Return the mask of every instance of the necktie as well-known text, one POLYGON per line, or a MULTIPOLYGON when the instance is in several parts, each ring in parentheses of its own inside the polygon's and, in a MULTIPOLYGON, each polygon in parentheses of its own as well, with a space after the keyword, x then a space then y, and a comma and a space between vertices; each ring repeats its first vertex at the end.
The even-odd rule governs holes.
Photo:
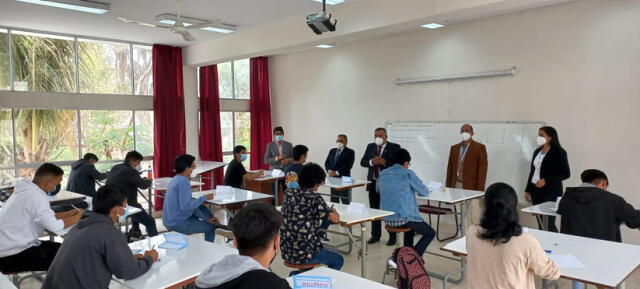
POLYGON ((460 152, 458 165, 457 172, 457 180, 460 182, 462 182, 463 178, 463 170, 464 158, 468 149, 468 147, 466 146, 461 146, 460 148, 460 152))
MULTIPOLYGON (((380 166, 377 165, 375 166, 374 179, 378 179, 378 178, 380 174, 380 166)), ((377 146, 377 149, 376 156, 381 156, 382 148, 382 146, 377 146)))
POLYGON ((341 149, 338 149, 335 154, 333 165, 336 166, 337 164, 338 158, 341 152, 341 149))

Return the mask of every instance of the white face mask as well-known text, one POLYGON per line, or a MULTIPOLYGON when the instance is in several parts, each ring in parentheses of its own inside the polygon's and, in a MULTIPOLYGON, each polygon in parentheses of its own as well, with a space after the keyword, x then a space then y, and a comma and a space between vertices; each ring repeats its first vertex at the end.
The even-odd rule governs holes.
POLYGON ((336 143, 338 149, 343 149, 345 146, 343 143, 339 142, 336 143))
POLYGON ((461 135, 462 140, 464 141, 468 141, 471 137, 471 135, 469 133, 465 132, 464 131, 461 135))
POLYGON ((380 146, 381 145, 383 144, 384 140, 382 138, 378 137, 376 137, 374 141, 376 145, 380 146))
POLYGON ((140 164, 139 164, 134 168, 138 171, 142 171, 142 168, 140 164))
POLYGON ((541 146, 547 143, 547 142, 546 138, 539 136, 536 138, 536 142, 538 146, 541 146))

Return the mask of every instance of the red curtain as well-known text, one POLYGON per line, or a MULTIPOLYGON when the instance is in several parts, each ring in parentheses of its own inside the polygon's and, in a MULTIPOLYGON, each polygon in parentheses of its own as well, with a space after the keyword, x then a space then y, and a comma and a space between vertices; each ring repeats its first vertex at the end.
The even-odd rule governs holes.
MULTIPOLYGON (((153 79, 154 93, 153 97, 154 119, 154 169, 155 177, 173 177, 174 173, 174 161, 177 156, 185 153, 185 123, 182 60, 182 52, 180 47, 173 47, 161 45, 153 45, 152 53, 153 79)), ((156 195, 154 199, 154 210, 162 210, 164 200, 156 195)))
POLYGON ((250 58, 250 106, 251 128, 251 160, 250 165, 251 169, 268 169, 268 165, 264 165, 264 157, 267 145, 271 140, 271 118, 268 61, 267 57, 250 58))
MULTIPOLYGON (((204 161, 222 161, 222 145, 220 119, 220 109, 217 66, 215 65, 214 65, 199 68, 200 82, 200 130, 199 143, 200 159, 204 161)), ((214 185, 223 184, 223 168, 215 169, 214 176, 214 185)), ((207 190, 211 188, 210 172, 203 176, 204 184, 203 189, 207 190)))

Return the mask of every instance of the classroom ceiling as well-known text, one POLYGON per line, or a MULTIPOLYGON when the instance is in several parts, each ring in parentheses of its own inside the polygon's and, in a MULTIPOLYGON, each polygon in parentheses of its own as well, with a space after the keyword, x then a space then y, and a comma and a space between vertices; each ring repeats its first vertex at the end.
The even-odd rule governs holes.
MULTIPOLYGON (((184 41, 177 35, 164 29, 134 25, 121 22, 116 17, 122 17, 141 22, 154 23, 154 16, 165 13, 177 14, 178 0, 94 0, 111 4, 110 11, 103 15, 92 14, 19 2, 14 0, 0 0, 0 26, 5 26, 47 31, 78 35, 98 37, 147 43, 157 43, 180 46, 191 44, 184 41)), ((271 24, 285 18, 300 17, 300 24, 304 26, 305 16, 321 10, 321 3, 310 0, 181 0, 181 9, 182 15, 194 18, 209 20, 218 18, 225 22, 237 26, 237 34, 260 26, 271 24)), ((192 34, 201 42, 227 36, 228 35, 199 30, 192 30, 192 34)), ((328 6, 329 10, 354 3, 362 2, 367 0, 347 0, 347 2, 334 6, 328 6)))

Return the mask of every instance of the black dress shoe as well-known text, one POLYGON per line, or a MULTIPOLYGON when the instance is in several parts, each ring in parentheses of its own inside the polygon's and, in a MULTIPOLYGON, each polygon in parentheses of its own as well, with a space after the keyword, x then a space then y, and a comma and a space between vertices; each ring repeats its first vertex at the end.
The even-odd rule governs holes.
POLYGON ((367 242, 368 244, 372 244, 376 243, 380 241, 380 238, 378 237, 371 237, 367 242))
POLYGON ((392 246, 396 245, 396 239, 394 238, 390 238, 386 244, 388 246, 392 246))

